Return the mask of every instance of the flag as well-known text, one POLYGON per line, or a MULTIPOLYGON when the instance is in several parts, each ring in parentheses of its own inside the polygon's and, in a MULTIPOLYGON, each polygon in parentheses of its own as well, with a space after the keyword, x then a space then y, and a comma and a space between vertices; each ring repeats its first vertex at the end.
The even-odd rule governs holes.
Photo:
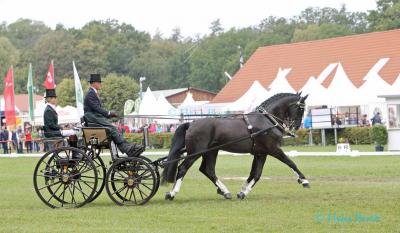
POLYGON ((32 70, 32 66, 30 62, 29 66, 28 79, 27 89, 28 93, 29 105, 29 121, 33 122, 34 120, 34 110, 33 93, 33 85, 32 70))
POLYGON ((81 118, 84 114, 83 103, 83 92, 79 76, 75 66, 74 60, 73 62, 74 82, 75 84, 76 102, 78 113, 81 118))
POLYGON ((16 123, 15 103, 14 100, 14 90, 13 71, 12 66, 11 66, 4 80, 4 99, 5 105, 4 109, 6 121, 7 126, 15 125, 16 123))
POLYGON ((53 65, 53 61, 52 61, 49 66, 49 67, 45 80, 44 85, 46 89, 55 89, 56 85, 55 84, 54 69, 53 65))

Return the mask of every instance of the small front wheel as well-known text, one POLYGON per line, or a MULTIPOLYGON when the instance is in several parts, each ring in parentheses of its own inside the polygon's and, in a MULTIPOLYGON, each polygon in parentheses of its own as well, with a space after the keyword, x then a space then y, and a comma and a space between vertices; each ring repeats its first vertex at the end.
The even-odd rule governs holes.
POLYGON ((153 167, 143 159, 134 157, 117 160, 109 169, 106 176, 106 189, 110 199, 118 205, 143 205, 153 197, 157 182, 157 177, 153 167))

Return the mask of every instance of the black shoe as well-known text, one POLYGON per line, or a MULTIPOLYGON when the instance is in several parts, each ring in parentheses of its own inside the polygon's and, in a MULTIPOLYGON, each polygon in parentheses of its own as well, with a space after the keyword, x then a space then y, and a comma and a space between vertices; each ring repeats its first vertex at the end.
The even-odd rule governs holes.
POLYGON ((127 153, 128 157, 138 157, 145 149, 145 147, 143 145, 139 144, 131 144, 131 150, 127 153))

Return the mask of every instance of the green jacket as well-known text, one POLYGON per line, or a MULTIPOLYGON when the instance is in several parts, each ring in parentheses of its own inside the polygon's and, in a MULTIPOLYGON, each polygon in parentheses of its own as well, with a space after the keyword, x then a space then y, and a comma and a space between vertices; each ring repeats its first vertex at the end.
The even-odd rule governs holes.
POLYGON ((61 128, 58 124, 58 115, 56 111, 49 105, 47 105, 47 106, 44 113, 44 135, 46 138, 53 137, 62 137, 61 130, 60 132, 61 128))

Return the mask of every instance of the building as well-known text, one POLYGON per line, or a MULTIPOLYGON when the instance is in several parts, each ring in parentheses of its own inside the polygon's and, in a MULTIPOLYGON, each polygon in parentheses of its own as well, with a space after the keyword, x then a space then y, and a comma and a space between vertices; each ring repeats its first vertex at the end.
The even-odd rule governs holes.
POLYGON ((322 85, 328 87, 338 68, 336 67, 342 67, 344 71, 352 83, 358 88, 364 83, 369 73, 374 71, 391 86, 400 75, 400 30, 389 30, 391 31, 376 32, 335 38, 288 44, 277 45, 262 47, 258 48, 245 64, 223 88, 212 101, 212 103, 229 103, 235 101, 245 93, 256 80, 260 82, 262 86, 268 90, 269 86, 281 72, 283 70, 287 71, 284 75, 289 83, 295 91, 299 91, 303 87, 310 77, 315 77, 316 79, 323 80, 322 85), (340 64, 335 66, 332 64, 340 64))
POLYGON ((184 101, 189 91, 192 95, 194 100, 197 101, 211 101, 216 95, 216 93, 196 88, 190 87, 188 88, 184 88, 174 89, 164 90, 152 91, 153 95, 158 99, 159 95, 163 94, 164 96, 168 101, 170 103, 175 107, 181 104, 184 101))

